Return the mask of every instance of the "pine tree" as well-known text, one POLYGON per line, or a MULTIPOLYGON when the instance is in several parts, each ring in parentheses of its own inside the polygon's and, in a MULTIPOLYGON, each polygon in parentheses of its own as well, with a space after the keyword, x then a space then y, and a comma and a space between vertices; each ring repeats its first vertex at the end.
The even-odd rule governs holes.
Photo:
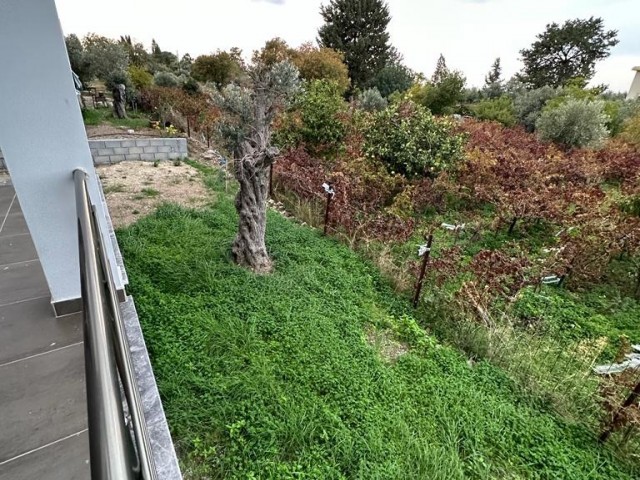
POLYGON ((443 82, 450 74, 450 72, 446 64, 445 57, 440 53, 434 73, 432 77, 432 83, 437 85, 443 82))
POLYGON ((537 36, 537 41, 528 49, 520 50, 524 67, 519 77, 529 88, 539 88, 546 85, 554 87, 564 86, 573 79, 580 78, 584 81, 590 80, 595 75, 595 63, 610 56, 610 49, 619 43, 616 30, 605 31, 603 19, 592 17, 586 20, 576 19, 566 21, 562 26, 556 23, 548 24, 545 31, 537 36))
POLYGON ((388 6, 383 0, 330 0, 330 4, 321 6, 321 14, 325 23, 319 30, 318 42, 321 46, 335 49, 344 53, 353 88, 365 89, 377 74, 390 60, 392 49, 389 42, 389 35, 387 28, 391 18, 388 6))
POLYGON ((501 96, 504 90, 503 83, 501 78, 502 74, 501 61, 498 56, 492 65, 491 69, 485 78, 485 87, 483 88, 483 92, 487 97, 491 99, 496 98, 501 96))

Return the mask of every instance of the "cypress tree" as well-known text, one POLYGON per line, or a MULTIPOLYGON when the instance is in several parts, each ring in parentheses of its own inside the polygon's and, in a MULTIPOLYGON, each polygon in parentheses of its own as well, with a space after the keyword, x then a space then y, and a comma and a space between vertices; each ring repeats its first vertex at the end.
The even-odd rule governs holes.
POLYGON ((344 53, 352 84, 352 88, 364 89, 371 83, 374 78, 387 64, 390 58, 392 50, 389 41, 389 35, 387 27, 391 19, 388 6, 383 0, 330 0, 329 4, 321 6, 321 14, 325 23, 319 30, 318 42, 321 46, 335 49, 344 53))

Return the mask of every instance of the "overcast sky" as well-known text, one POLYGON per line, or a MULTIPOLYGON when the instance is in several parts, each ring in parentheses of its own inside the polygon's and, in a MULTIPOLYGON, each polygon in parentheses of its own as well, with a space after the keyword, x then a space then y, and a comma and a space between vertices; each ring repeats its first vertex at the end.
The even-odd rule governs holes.
MULTIPOLYGON (((388 0, 392 19, 389 27, 393 44, 404 55, 406 66, 430 76, 440 53, 444 54, 449 67, 463 71, 470 85, 481 86, 485 75, 496 57, 501 57, 504 77, 508 78, 520 69, 519 50, 533 44, 536 34, 543 32, 546 24, 574 18, 603 17, 607 29, 618 30, 619 45, 614 48, 610 57, 597 65, 596 83, 606 83, 615 91, 627 91, 633 79, 632 67, 640 65, 640 0, 388 0)), ((293 46, 315 39, 322 20, 319 6, 329 0, 112 0, 108 2, 91 0, 56 0, 64 34, 75 33, 80 36, 92 32, 115 38, 127 34, 149 47, 154 37, 162 49, 194 56, 239 46, 247 57, 271 38, 279 36, 293 46)))

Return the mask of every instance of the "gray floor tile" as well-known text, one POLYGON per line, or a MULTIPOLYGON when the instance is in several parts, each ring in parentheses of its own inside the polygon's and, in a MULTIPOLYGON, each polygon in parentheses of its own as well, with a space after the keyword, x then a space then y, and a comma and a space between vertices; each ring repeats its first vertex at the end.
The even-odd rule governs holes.
MULTIPOLYGON (((0 232, 0 236, 9 236, 29 233, 28 226, 22 214, 18 212, 16 213, 11 213, 7 216, 3 227, 0 232)), ((3 218, 0 218, 0 226, 2 223, 3 218)))
MULTIPOLYGON (((0 223, 4 217, 8 212, 9 209, 13 202, 13 195, 4 195, 0 194, 0 223)), ((0 193, 2 190, 0 188, 0 193)))
POLYGON ((77 345, 0 367, 0 404, 3 410, 0 419, 0 463, 73 434, 87 427, 84 373, 84 352, 83 345, 77 345))
POLYGON ((49 296, 41 298, 0 307, 0 330, 2 334, 2 340, 0 344, 0 365, 22 358, 67 346, 82 341, 82 314, 77 314, 55 319, 49 296))
POLYGON ((31 453, 0 466, 0 480, 90 480, 88 433, 84 432, 31 453))
POLYGON ((7 199, 11 199, 15 193, 15 192, 12 186, 2 185, 0 185, 0 201, 7 199))
POLYGON ((0 306, 19 301, 32 299, 48 295, 49 293, 48 287, 39 261, 34 261, 0 267, 0 306))
POLYGON ((36 250, 31 238, 28 234, 21 234, 23 235, 4 236, 0 236, 0 266, 20 262, 35 260, 38 258, 36 250))

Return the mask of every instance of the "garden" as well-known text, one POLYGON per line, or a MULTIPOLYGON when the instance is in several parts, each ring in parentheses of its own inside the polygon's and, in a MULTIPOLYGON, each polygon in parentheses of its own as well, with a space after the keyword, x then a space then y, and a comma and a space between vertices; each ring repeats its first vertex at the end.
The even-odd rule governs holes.
POLYGON ((482 88, 467 87, 465 76, 440 57, 430 78, 409 70, 383 33, 390 19, 388 5, 375 0, 358 29, 383 52, 365 60, 339 39, 355 1, 335 0, 323 7, 319 43, 291 48, 282 38, 271 39, 247 61, 238 49, 179 59, 154 43, 150 53, 132 39, 67 38, 70 60, 85 78, 102 78, 106 85, 126 82, 131 120, 113 119, 103 111, 85 111, 87 125, 105 122, 135 128, 151 123, 165 135, 185 135, 201 157, 187 161, 190 182, 197 171, 208 191, 207 200, 181 206, 154 198, 153 213, 117 231, 167 416, 186 478, 483 478, 638 479, 640 371, 632 367, 640 339, 640 102, 589 83, 597 64, 618 41, 599 18, 551 24, 522 55, 523 70, 505 82, 499 58, 494 61, 482 88), (96 50, 121 57, 118 71, 90 67, 96 50), (561 42, 582 53, 564 62, 552 50, 561 42), (590 49, 583 43, 588 36, 600 49, 590 49))

